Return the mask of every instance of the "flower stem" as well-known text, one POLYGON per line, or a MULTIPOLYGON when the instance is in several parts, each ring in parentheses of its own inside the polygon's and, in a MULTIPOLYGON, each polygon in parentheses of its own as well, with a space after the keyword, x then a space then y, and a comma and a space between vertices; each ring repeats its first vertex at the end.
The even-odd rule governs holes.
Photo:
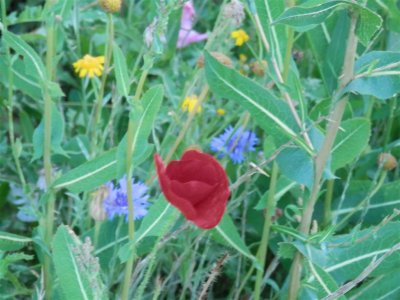
MULTIPOLYGON (((13 118, 13 100, 14 92, 13 94, 14 89, 13 87, 14 83, 13 78, 13 72, 11 62, 10 48, 6 44, 6 55, 8 63, 10 64, 8 68, 8 101, 7 105, 8 113, 8 120, 9 136, 11 148, 12 153, 18 175, 22 186, 25 193, 27 192, 27 188, 26 181, 24 175, 22 171, 17 145, 15 141, 15 136, 13 118)), ((7 30, 7 18, 6 5, 5 0, 1 0, 1 17, 3 25, 3 30, 7 30)))
POLYGON ((326 184, 327 184, 326 192, 324 202, 324 226, 329 226, 330 222, 331 224, 332 216, 332 209, 331 211, 332 205, 332 200, 334 183, 334 179, 329 179, 331 180, 328 180, 326 184))
POLYGON ((177 148, 183 139, 193 120, 195 115, 196 115, 198 109, 202 104, 206 97, 208 93, 209 89, 208 85, 206 84, 203 88, 199 97, 191 112, 189 112, 189 115, 185 123, 178 136, 167 155, 165 159, 165 163, 168 163, 171 159, 175 152, 177 148))
MULTIPOLYGON (((337 102, 332 111, 329 118, 330 121, 323 144, 315 159, 314 181, 312 191, 304 209, 300 226, 300 232, 303 233, 308 234, 312 219, 313 210, 320 190, 323 172, 338 130, 348 99, 347 96, 337 102)), ((340 78, 339 90, 343 89, 353 77, 353 69, 357 45, 357 38, 355 34, 355 29, 357 21, 357 16, 353 12, 351 16, 351 21, 347 43, 346 55, 344 61, 342 76, 340 78)), ((300 284, 302 257, 300 253, 296 253, 292 266, 288 298, 290 300, 296 300, 299 292, 300 284)))
MULTIPOLYGON (((44 102, 44 148, 43 153, 46 189, 49 194, 47 201, 47 206, 45 224, 45 242, 48 247, 50 247, 53 235, 55 202, 55 198, 51 191, 48 190, 51 185, 52 179, 51 148, 51 120, 52 100, 46 85, 43 86, 44 102)), ((49 79, 53 81, 54 75, 55 43, 55 35, 54 16, 52 16, 46 27, 47 31, 46 46, 47 46, 46 59, 46 70, 49 79)), ((52 299, 51 259, 52 258, 45 254, 44 263, 44 271, 45 299, 52 299)), ((54 0, 47 0, 46 5, 48 9, 54 4, 54 0)))
POLYGON ((274 215, 276 204, 274 197, 276 188, 278 173, 278 167, 276 162, 273 163, 271 178, 267 198, 267 208, 265 217, 263 230, 261 243, 257 253, 257 257, 261 265, 261 269, 257 269, 255 288, 254 287, 253 297, 255 300, 259 300, 261 295, 262 289, 261 289, 264 272, 265 263, 268 247, 268 243, 270 230, 272 223, 272 216, 274 215))
POLYGON ((114 27, 112 15, 111 13, 108 13, 108 42, 106 46, 105 55, 104 70, 102 74, 100 87, 96 102, 94 109, 94 115, 92 131, 91 145, 91 149, 92 155, 96 152, 95 150, 97 146, 98 134, 98 127, 101 115, 104 94, 107 77, 111 60, 112 50, 112 45, 114 38, 114 27))
MULTIPOLYGON (((130 119, 128 124, 127 139, 126 164, 127 197, 128 207, 128 233, 129 241, 133 246, 135 229, 134 218, 134 210, 132 194, 132 178, 133 168, 132 164, 133 144, 133 138, 135 131, 135 125, 134 121, 130 119)), ((129 296, 129 290, 131 278, 132 271, 135 255, 135 251, 132 250, 126 265, 123 284, 122 289, 121 300, 127 300, 129 296)), ((147 77, 149 70, 144 70, 141 75, 136 91, 133 101, 139 101, 141 94, 143 90, 144 83, 147 77)), ((133 109, 133 106, 130 107, 133 109)))

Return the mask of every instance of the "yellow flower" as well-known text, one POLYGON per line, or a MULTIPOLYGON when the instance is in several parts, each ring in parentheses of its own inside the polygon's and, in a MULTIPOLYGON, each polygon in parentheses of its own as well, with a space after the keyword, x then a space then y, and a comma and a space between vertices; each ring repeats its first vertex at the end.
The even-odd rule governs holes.
POLYGON ((201 104, 197 104, 199 100, 198 99, 196 95, 191 95, 193 96, 187 96, 184 100, 181 107, 183 111, 185 111, 192 112, 195 108, 196 105, 198 105, 197 108, 197 113, 200 113, 202 110, 201 104))
POLYGON ((225 110, 222 108, 218 108, 216 111, 219 116, 221 116, 225 115, 225 110))
POLYGON ((99 3, 102 8, 107 12, 112 13, 119 12, 121 8, 122 0, 99 0, 99 3))
POLYGON ((240 29, 232 32, 231 33, 231 38, 235 39, 235 45, 237 46, 241 46, 250 39, 249 38, 248 34, 242 29, 240 29))
POLYGON ((245 63, 247 60, 247 56, 246 55, 241 53, 240 55, 239 53, 239 58, 240 62, 245 63))
POLYGON ((79 77, 83 78, 87 75, 91 78, 95 76, 101 76, 103 71, 103 67, 104 61, 105 60, 104 56, 92 57, 93 56, 87 54, 81 59, 80 59, 74 63, 72 63, 76 73, 79 73, 79 77))

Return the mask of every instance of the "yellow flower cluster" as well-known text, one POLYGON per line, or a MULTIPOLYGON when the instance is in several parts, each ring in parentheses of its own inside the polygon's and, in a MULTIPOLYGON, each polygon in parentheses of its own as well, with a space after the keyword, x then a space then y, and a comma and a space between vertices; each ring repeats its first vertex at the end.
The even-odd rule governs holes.
POLYGON ((87 54, 81 59, 80 59, 74 63, 72 63, 76 73, 79 73, 79 77, 84 78, 82 77, 89 76, 90 79, 91 78, 95 76, 101 76, 103 71, 103 65, 105 60, 104 56, 93 57, 93 56, 87 54))
POLYGON ((195 108, 197 105, 197 113, 200 113, 202 110, 201 104, 198 104, 198 97, 195 95, 191 95, 193 96, 187 96, 184 100, 181 107, 183 111, 185 111, 192 112, 195 108))
POLYGON ((112 13, 119 12, 121 8, 122 0, 99 0, 99 5, 107 12, 112 13))
POLYGON ((242 29, 240 29, 232 32, 231 33, 231 38, 235 39, 235 45, 237 46, 241 46, 250 39, 249 38, 248 34, 242 29))
POLYGON ((226 115, 225 114, 225 110, 222 108, 218 108, 216 111, 216 113, 220 116, 226 115))

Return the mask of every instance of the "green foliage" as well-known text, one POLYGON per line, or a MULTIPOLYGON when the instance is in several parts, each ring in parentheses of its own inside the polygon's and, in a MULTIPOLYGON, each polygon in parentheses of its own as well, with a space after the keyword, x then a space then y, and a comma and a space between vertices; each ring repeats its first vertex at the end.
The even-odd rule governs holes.
POLYGON ((61 290, 65 299, 108 299, 100 279, 98 262, 91 254, 91 246, 89 242, 82 243, 70 228, 61 225, 57 230, 52 243, 53 257, 53 261, 61 290))
POLYGON ((26 237, 21 236, 5 232, 0 232, 0 250, 3 251, 16 251, 21 249, 29 243, 31 242, 31 239, 26 237))
MULTIPOLYGON (((0 1, 1 32, 0 53, 0 178, 0 299, 42 299, 44 294, 52 299, 197 299, 201 292, 209 299, 286 299, 297 281, 292 278, 296 265, 301 267, 299 286, 291 300, 322 299, 339 290, 338 299, 400 299, 399 278, 399 233, 400 185, 398 160, 400 156, 400 76, 400 17, 398 1, 301 0, 192 1, 196 10, 182 9, 183 1, 122 1, 122 11, 109 15, 94 1, 30 1, 0 1), (215 158, 224 169, 229 180, 230 196, 222 221, 214 229, 202 230, 189 221, 164 196, 157 180, 153 158, 155 153, 161 154, 166 165, 189 148, 201 149, 215 158), (131 168, 133 179, 145 185, 132 190, 134 214, 145 215, 127 222, 127 196, 118 182, 131 168), (80 78, 74 63, 82 59, 81 68, 97 67, 94 76, 80 78), (200 102, 201 111, 184 111, 182 106, 188 96, 200 102), (230 33, 242 28, 250 38, 240 47, 230 33), (189 41, 198 38, 198 33, 207 33, 207 40, 177 47, 185 32, 189 41), (181 20, 189 10, 194 27, 180 30, 181 20), (241 136, 218 138, 229 125, 238 130, 241 136), (391 170, 378 164, 382 153, 391 158, 391 170), (244 131, 256 135, 257 143, 249 149, 244 131), (126 297, 121 295, 127 275, 131 276, 126 297), (212 152, 210 144, 225 143, 219 153, 212 152), (230 153, 244 155, 241 163, 231 161, 230 153), (85 60, 86 55, 109 59, 85 60), (265 265, 259 257, 266 250, 265 265), (49 127, 44 126, 45 108, 49 127), (355 39, 350 30, 355 21, 355 39), (132 166, 127 166, 127 158, 132 158, 132 166), (117 212, 110 214, 112 203, 117 212), (50 135, 50 143, 43 138, 50 135)), ((211 185, 217 188, 207 174, 198 174, 211 185)))
POLYGON ((66 188, 76 193, 83 191, 90 191, 99 186, 117 177, 116 166, 117 162, 116 157, 117 149, 114 148, 94 159, 89 161, 66 173, 54 182, 53 187, 56 189, 66 188))
POLYGON ((360 118, 354 118, 342 122, 341 128, 336 137, 331 153, 332 157, 331 164, 331 169, 335 171, 340 168, 351 162, 360 155, 367 145, 370 137, 371 128, 370 127, 370 122, 368 119, 360 118))
POLYGON ((367 45, 372 37, 379 29, 382 23, 381 17, 369 9, 351 1, 341 0, 337 1, 337 0, 324 1, 320 0, 311 0, 302 5, 291 8, 287 10, 279 17, 275 21, 275 23, 281 23, 289 25, 301 30, 306 31, 311 29, 317 25, 323 23, 335 10, 344 9, 351 9, 358 13, 360 19, 356 31, 358 37, 363 44, 367 45))

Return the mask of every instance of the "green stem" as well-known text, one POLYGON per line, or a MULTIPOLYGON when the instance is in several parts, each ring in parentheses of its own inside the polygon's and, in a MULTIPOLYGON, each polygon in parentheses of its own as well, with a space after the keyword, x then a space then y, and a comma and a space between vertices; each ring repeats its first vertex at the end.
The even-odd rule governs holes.
MULTIPOLYGON (((284 61, 283 70, 282 76, 285 83, 289 74, 289 67, 292 55, 292 50, 294 42, 294 31, 292 27, 287 27, 287 44, 284 61)), ((288 1, 287 2, 287 7, 289 8, 295 6, 296 2, 295 0, 290 0, 288 1)))
POLYGON ((276 162, 273 163, 272 171, 269 188, 267 199, 267 209, 265 218, 261 243, 259 248, 257 257, 261 265, 261 269, 257 269, 255 288, 254 287, 253 297, 255 300, 259 300, 261 295, 262 289, 261 289, 264 272, 265 263, 268 247, 269 235, 272 223, 272 217, 275 211, 276 205, 275 199, 274 199, 278 174, 278 167, 276 162))
MULTIPOLYGON (((46 86, 43 86, 44 100, 44 149, 43 153, 45 176, 46 187, 48 195, 47 204, 45 224, 45 242, 48 247, 50 247, 53 235, 54 223, 55 198, 51 191, 48 190, 51 185, 52 179, 51 148, 51 121, 52 99, 46 86)), ((53 15, 46 26, 47 34, 46 44, 47 48, 46 57, 46 67, 48 78, 52 81, 54 77, 55 41, 55 36, 54 17, 53 15)), ((45 298, 50 300, 52 297, 52 285, 51 256, 46 255, 44 259, 44 270, 45 298)), ((50 8, 54 2, 53 0, 47 0, 46 3, 47 8, 50 8)))
MULTIPOLYGON (((129 121, 127 133, 127 140, 126 163, 126 171, 127 191, 128 213, 128 233, 129 241, 133 246, 135 229, 134 218, 134 209, 132 195, 132 172, 133 174, 132 158, 133 150, 134 152, 133 138, 135 131, 135 123, 131 118, 129 121)), ((122 289, 121 300, 127 300, 129 296, 129 290, 132 271, 135 256, 135 252, 132 250, 126 265, 123 284, 122 289)), ((134 101, 139 101, 143 88, 146 79, 148 74, 148 70, 144 70, 139 81, 134 98, 134 101)), ((133 109, 133 106, 130 107, 133 109)))
POLYGON ((92 129, 91 148, 92 156, 96 152, 95 150, 97 145, 98 135, 98 128, 101 115, 103 100, 105 89, 109 68, 111 60, 112 50, 112 46, 114 38, 114 27, 112 15, 111 13, 108 13, 108 35, 106 48, 105 53, 105 57, 104 70, 101 79, 101 83, 99 91, 95 105, 94 112, 94 116, 92 129))
MULTIPOLYGON (((314 181, 312 191, 304 209, 300 226, 300 233, 308 234, 312 219, 313 210, 320 191, 322 176, 334 142, 348 99, 347 95, 344 98, 337 102, 332 111, 329 118, 330 121, 323 144, 315 159, 314 181)), ((355 34, 355 29, 357 21, 357 16, 353 13, 351 16, 351 22, 347 44, 346 54, 343 67, 343 70, 339 86, 339 90, 343 89, 352 78, 353 76, 353 69, 357 45, 357 38, 355 34)), ((292 266, 289 288, 288 300, 296 300, 300 287, 302 257, 300 253, 296 253, 292 266)))
MULTIPOLYGON (((24 192, 27 192, 27 187, 25 178, 22 170, 18 152, 17 146, 15 142, 15 136, 13 118, 13 100, 14 92, 13 94, 14 89, 13 87, 14 83, 13 78, 13 72, 11 62, 10 48, 6 45, 6 55, 8 63, 10 64, 8 68, 8 101, 7 105, 8 113, 8 118, 9 136, 13 158, 15 163, 18 175, 20 179, 21 184, 23 188, 24 192)), ((1 0, 1 15, 2 19, 3 27, 6 32, 7 29, 7 18, 6 5, 5 0, 1 0)))
POLYGON ((324 226, 329 226, 330 222, 331 224, 332 216, 332 209, 331 211, 332 205, 332 198, 333 194, 334 180, 332 179, 327 181, 327 188, 324 201, 324 226))
POLYGON ((397 101, 396 97, 393 97, 390 101, 390 114, 388 122, 386 123, 385 130, 386 131, 385 134, 383 143, 384 147, 384 152, 386 151, 388 142, 389 142, 391 136, 392 126, 393 128, 394 113, 396 109, 396 101, 397 101))

